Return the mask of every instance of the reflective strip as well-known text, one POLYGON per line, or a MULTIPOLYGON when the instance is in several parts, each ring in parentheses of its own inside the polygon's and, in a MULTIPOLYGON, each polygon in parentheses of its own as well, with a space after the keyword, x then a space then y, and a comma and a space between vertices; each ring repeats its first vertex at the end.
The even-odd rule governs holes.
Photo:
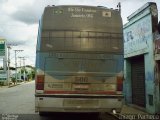
POLYGON ((35 90, 35 93, 39 94, 38 93, 42 94, 44 91, 42 90, 35 90))
POLYGON ((44 91, 45 94, 105 94, 112 95, 116 94, 116 91, 100 91, 92 92, 78 91, 44 91))

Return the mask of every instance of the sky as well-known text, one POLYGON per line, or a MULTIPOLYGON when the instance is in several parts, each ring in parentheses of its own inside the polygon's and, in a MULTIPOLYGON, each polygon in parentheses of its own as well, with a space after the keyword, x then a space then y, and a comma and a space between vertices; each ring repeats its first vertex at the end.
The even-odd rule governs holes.
MULTIPOLYGON (((14 62, 15 60, 15 50, 25 50, 21 52, 17 52, 17 57, 24 57, 26 58, 25 63, 26 65, 30 65, 34 66, 35 64, 36 45, 38 29, 38 23, 41 16, 43 12, 45 6, 50 5, 87 5, 100 6, 104 6, 110 8, 116 8, 118 2, 121 2, 121 12, 123 23, 123 24, 127 23, 127 17, 130 15, 142 6, 148 2, 156 2, 157 4, 159 16, 159 21, 160 19, 160 1, 158 0, 0 0, 0 38, 4 38, 7 40, 7 44, 11 45, 10 55, 11 61, 11 66, 15 66, 14 62)), ((0 66, 2 66, 2 58, 0 58, 0 66)), ((19 61, 18 64, 19 66, 19 61)))

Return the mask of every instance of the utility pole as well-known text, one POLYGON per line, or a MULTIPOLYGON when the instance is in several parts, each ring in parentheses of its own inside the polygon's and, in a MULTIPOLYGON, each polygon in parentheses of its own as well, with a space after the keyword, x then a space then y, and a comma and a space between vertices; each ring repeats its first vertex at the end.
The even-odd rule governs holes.
POLYGON ((15 75, 16 85, 17 83, 17 56, 16 58, 17 52, 22 52, 24 50, 14 50, 15 52, 15 75))
POLYGON ((21 63, 21 59, 25 57, 18 57, 20 60, 20 80, 21 78, 22 72, 21 71, 21 67, 22 67, 21 63))
POLYGON ((24 80, 26 83, 25 76, 26 78, 25 67, 25 57, 22 57, 23 59, 22 58, 23 62, 23 67, 24 65, 23 70, 24 70, 23 75, 24 80))
POLYGON ((9 84, 10 80, 10 51, 11 47, 9 46, 7 46, 8 53, 7 62, 8 63, 7 68, 8 68, 7 71, 7 82, 9 88, 10 84, 10 82, 9 84))
POLYGON ((6 63, 7 67, 6 66, 7 69, 7 83, 9 88, 10 86, 10 52, 11 46, 16 46, 18 44, 6 44, 8 53, 8 56, 6 53, 5 57, 6 55, 6 59, 7 65, 6 63))

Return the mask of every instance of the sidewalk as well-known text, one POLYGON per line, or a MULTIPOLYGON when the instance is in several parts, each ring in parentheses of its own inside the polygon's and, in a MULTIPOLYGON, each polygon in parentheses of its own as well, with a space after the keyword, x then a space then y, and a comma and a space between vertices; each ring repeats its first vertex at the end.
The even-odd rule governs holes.
POLYGON ((9 87, 8 85, 0 86, 0 89, 6 88, 10 88, 16 86, 21 85, 21 84, 29 82, 30 81, 24 81, 26 82, 22 81, 24 82, 19 82, 16 84, 12 83, 9 87))
POLYGON ((150 114, 146 112, 142 112, 144 111, 137 108, 127 105, 124 105, 122 109, 121 114, 150 114))
POLYGON ((21 84, 23 83, 16 83, 18 84, 13 85, 15 84, 11 84, 10 86, 4 85, 6 86, 0 86, 0 90, 2 88, 8 88, 16 86, 21 84))

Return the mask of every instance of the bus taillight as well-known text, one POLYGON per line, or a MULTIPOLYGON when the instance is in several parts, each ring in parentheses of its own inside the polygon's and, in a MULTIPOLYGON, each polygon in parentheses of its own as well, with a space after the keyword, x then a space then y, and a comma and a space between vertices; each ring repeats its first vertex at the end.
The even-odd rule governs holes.
POLYGON ((44 75, 37 75, 36 82, 36 90, 44 90, 44 75))
POLYGON ((121 76, 117 76, 117 91, 122 91, 123 89, 123 77, 121 76))

